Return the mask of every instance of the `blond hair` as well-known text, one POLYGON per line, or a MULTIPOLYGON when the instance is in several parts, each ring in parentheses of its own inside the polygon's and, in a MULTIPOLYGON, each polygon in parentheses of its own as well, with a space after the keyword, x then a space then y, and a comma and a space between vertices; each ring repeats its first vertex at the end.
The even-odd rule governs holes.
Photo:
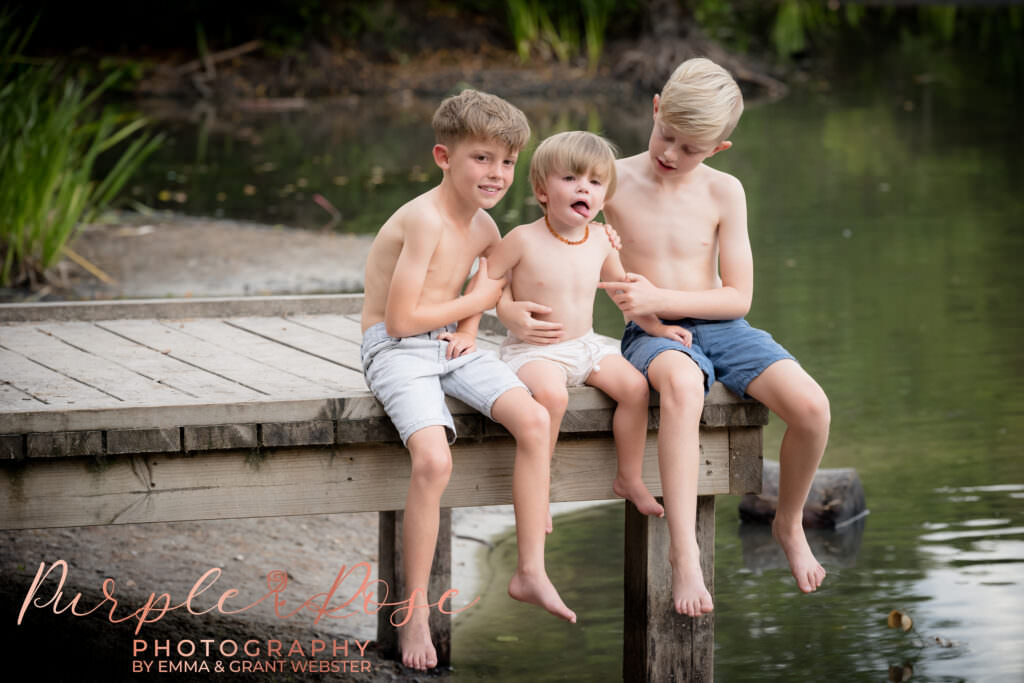
POLYGON ((550 136, 540 143, 533 155, 530 168, 530 180, 535 196, 544 192, 547 178, 552 174, 568 172, 577 175, 589 172, 605 183, 607 188, 605 198, 606 202, 613 196, 616 186, 616 177, 615 164, 616 151, 613 145, 601 136, 585 131, 567 131, 550 136))
POLYGON ((743 99, 739 88, 732 76, 722 67, 706 58, 694 58, 684 62, 677 67, 666 83, 660 96, 659 119, 671 129, 683 135, 693 137, 696 141, 716 144, 725 140, 736 126, 743 111, 743 99))
POLYGON ((457 95, 451 96, 442 101, 435 113, 432 122, 437 143, 451 146, 468 139, 504 142, 510 150, 518 152, 524 147, 530 136, 530 129, 525 115, 517 108, 498 96, 470 89, 466 89, 457 95))

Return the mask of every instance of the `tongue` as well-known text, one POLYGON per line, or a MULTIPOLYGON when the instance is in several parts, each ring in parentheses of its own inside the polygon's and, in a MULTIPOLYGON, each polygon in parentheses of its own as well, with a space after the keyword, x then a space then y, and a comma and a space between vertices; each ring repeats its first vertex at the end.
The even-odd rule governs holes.
POLYGON ((572 205, 572 207, 575 211, 581 215, 587 215, 588 211, 588 208, 585 203, 581 202, 577 202, 572 205))

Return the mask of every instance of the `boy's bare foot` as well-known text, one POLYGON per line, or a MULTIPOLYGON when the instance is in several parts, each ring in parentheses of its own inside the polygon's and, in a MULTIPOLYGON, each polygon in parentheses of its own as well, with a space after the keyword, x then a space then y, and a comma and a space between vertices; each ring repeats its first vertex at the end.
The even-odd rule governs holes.
POLYGON ((424 670, 435 667, 437 663, 437 657, 436 650, 431 641, 427 611, 423 611, 423 619, 417 618, 415 614, 406 625, 399 628, 399 643, 403 665, 412 669, 424 670))
POLYGON ((784 551, 792 573, 800 590, 805 593, 813 592, 820 586, 826 575, 826 571, 813 555, 802 527, 799 522, 796 526, 780 524, 777 519, 772 525, 772 534, 784 551))
POLYGON ((670 562, 672 567, 673 599, 676 612, 692 617, 698 617, 713 611, 713 602, 712 597, 705 585, 698 559, 693 560, 675 561, 670 562))
POLYGON ((572 623, 576 623, 576 614, 565 605, 555 588, 546 574, 528 574, 518 570, 510 581, 508 588, 509 595, 514 599, 542 607, 554 615, 572 623))
POLYGON ((643 482, 639 481, 631 483, 622 481, 617 476, 613 483, 613 490, 615 494, 634 503, 641 514, 659 517, 664 517, 664 508, 659 504, 643 482))

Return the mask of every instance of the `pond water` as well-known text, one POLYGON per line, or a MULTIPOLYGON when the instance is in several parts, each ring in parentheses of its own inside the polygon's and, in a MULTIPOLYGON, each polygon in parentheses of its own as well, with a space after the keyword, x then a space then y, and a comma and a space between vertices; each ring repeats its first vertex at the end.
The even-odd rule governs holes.
MULTIPOLYGON (((749 321, 772 331, 822 384, 832 400, 833 433, 823 467, 856 467, 872 513, 856 528, 814 535, 829 576, 819 593, 801 597, 763 529, 740 526, 734 498, 718 498, 716 554, 716 679, 723 681, 881 681, 912 670, 914 681, 1024 681, 1024 396, 1018 383, 1024 374, 1024 321, 1017 298, 1024 287, 1024 210, 1019 88, 994 87, 964 70, 897 58, 832 83, 810 83, 777 102, 750 105, 734 135, 735 147, 710 163, 738 176, 746 187, 757 291, 749 321), (886 616, 896 608, 914 619, 911 632, 886 628, 886 616)), ((438 180, 429 158, 432 103, 396 100, 370 107, 364 103, 222 122, 167 124, 176 134, 132 191, 136 200, 156 208, 317 228, 333 219, 312 197, 319 193, 339 211, 338 229, 370 233, 400 204, 438 180)), ((621 677, 623 507, 617 503, 558 518, 548 546, 548 569, 581 623, 567 626, 506 599, 503 579, 455 624, 454 680, 617 680, 621 677)), ((539 135, 578 126, 603 131, 627 154, 642 150, 650 128, 646 102, 630 108, 598 98, 582 103, 520 102, 539 135)), ((492 214, 505 229, 539 214, 529 198, 525 155, 512 190, 492 214)), ((596 307, 598 328, 609 335, 622 331, 615 310, 602 296, 596 307)), ((514 562, 514 547, 506 539, 486 558, 507 578, 514 562)), ((765 455, 777 454, 782 425, 775 419, 766 429, 765 455)))

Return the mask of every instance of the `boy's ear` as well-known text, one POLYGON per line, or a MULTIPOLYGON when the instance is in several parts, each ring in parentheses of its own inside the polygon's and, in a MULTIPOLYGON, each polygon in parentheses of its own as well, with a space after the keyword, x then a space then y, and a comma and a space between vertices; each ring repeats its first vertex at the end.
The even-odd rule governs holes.
POLYGON ((448 147, 442 144, 435 144, 432 150, 433 157, 436 165, 444 171, 448 170, 450 163, 450 153, 448 147))
POLYGON ((653 118, 657 121, 658 110, 659 112, 660 97, 658 93, 653 96, 653 118))
POLYGON ((731 141, 725 140, 716 145, 713 149, 708 155, 709 158, 720 152, 730 149, 732 145, 731 141))

